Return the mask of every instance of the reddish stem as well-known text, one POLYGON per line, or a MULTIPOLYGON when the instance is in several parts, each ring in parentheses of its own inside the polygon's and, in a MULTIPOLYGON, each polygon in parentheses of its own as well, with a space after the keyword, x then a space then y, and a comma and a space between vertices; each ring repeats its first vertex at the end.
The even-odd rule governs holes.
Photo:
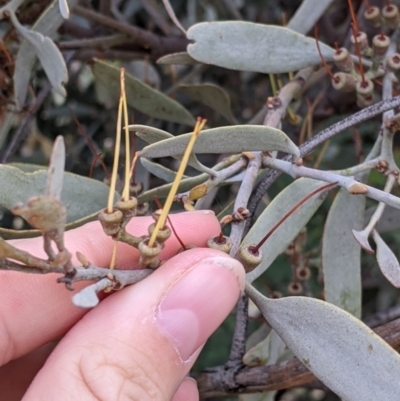
POLYGON ((313 191, 304 198, 288 211, 274 226, 264 237, 256 246, 252 247, 251 248, 251 252, 255 253, 254 254, 258 252, 260 248, 285 220, 289 217, 301 206, 309 199, 316 194, 321 192, 325 190, 326 189, 333 187, 337 185, 337 182, 333 182, 335 183, 330 183, 319 188, 313 191))
POLYGON ((334 45, 336 52, 336 54, 339 55, 340 53, 341 52, 337 41, 336 42, 335 40, 334 45))
MULTIPOLYGON (((183 249, 185 250, 187 249, 183 242, 177 233, 172 223, 171 219, 167 215, 167 220, 170 226, 173 233, 177 239, 183 249)), ((158 208, 162 210, 163 206, 157 196, 153 196, 155 197, 153 198, 158 208)))
POLYGON ((369 0, 364 0, 364 3, 366 7, 367 12, 370 12, 371 11, 371 7, 369 3, 369 0))
POLYGON ((361 58, 361 54, 357 37, 358 35, 358 31, 356 31, 356 26, 355 28, 354 24, 351 24, 351 29, 352 27, 353 34, 355 41, 355 48, 359 61, 359 67, 361 75, 362 81, 362 85, 364 88, 366 84, 364 72, 364 69, 361 58))
MULTIPOLYGON (((355 32, 355 39, 359 31, 358 26, 357 20, 355 14, 352 2, 352 0, 348 0, 348 4, 350 12, 352 24, 354 25, 355 30, 356 34, 355 32)), ((352 32, 354 33, 354 31, 352 32)))
POLYGON ((71 108, 69 108, 72 117, 78 129, 78 130, 85 139, 88 145, 95 157, 94 162, 92 162, 91 171, 90 169, 90 174, 92 174, 92 169, 94 165, 94 163, 98 160, 99 160, 101 164, 105 174, 107 178, 110 178, 110 174, 103 160, 100 158, 101 154, 100 155, 98 154, 91 138, 87 135, 86 131, 80 123, 73 112, 71 108))
POLYGON ((96 155, 93 159, 91 163, 91 165, 89 173, 89 178, 92 178, 93 172, 95 165, 100 158, 101 158, 102 154, 103 153, 100 153, 96 155))
POLYGON ((338 78, 334 76, 329 66, 325 60, 320 49, 318 38, 318 27, 316 24, 314 28, 314 33, 316 41, 317 49, 323 65, 331 79, 336 82, 338 82, 338 78))

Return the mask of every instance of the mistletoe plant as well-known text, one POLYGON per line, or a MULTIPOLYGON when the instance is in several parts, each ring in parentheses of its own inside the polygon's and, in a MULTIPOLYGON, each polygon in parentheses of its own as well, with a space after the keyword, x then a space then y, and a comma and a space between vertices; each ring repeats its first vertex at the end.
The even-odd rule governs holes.
MULTIPOLYGON (((209 105, 231 125, 211 127, 210 120, 195 117, 186 107, 168 95, 177 89, 175 84, 166 94, 112 63, 103 60, 103 50, 90 63, 90 73, 98 91, 107 91, 107 101, 118 108, 112 173, 107 184, 65 172, 65 147, 62 135, 55 140, 48 169, 25 173, 20 166, 1 165, 0 180, 5 191, 0 196, 0 204, 25 220, 34 228, 28 235, 41 234, 47 259, 37 258, 5 240, 24 235, 14 230, 0 229, 0 269, 42 274, 58 273, 57 281, 71 290, 76 282, 87 281, 88 285, 73 295, 72 301, 77 308, 94 308, 99 302, 99 293, 116 291, 145 279, 163 263, 160 252, 171 236, 180 238, 168 216, 174 201, 181 210, 197 210, 212 206, 217 193, 229 185, 238 189, 234 200, 225 203, 220 215, 221 233, 209 239, 206 246, 227 253, 241 262, 247 273, 245 294, 237 305, 235 327, 229 359, 223 366, 209 368, 197 377, 202 398, 239 394, 242 401, 254 400, 249 393, 266 392, 258 400, 272 400, 278 390, 305 384, 317 380, 344 400, 398 400, 400 392, 399 320, 385 324, 373 331, 362 320, 362 250, 374 256, 384 277, 394 288, 400 288, 400 264, 394 252, 381 235, 385 220, 398 229, 400 200, 393 188, 400 183, 400 174, 393 145, 396 132, 400 130, 400 96, 396 96, 400 57, 398 53, 400 20, 398 7, 389 1, 372 6, 366 1, 361 3, 357 17, 351 1, 347 2, 351 25, 341 48, 337 43, 332 47, 319 41, 318 28, 314 30, 315 38, 304 35, 334 6, 333 1, 304 1, 285 27, 241 21, 199 22, 185 29, 173 11, 174 2, 163 1, 167 13, 184 36, 169 35, 171 29, 158 6, 148 6, 165 36, 134 26, 125 21, 79 5, 77 1, 53 1, 30 29, 22 26, 17 12, 25 1, 13 0, 0 8, 0 17, 24 39, 14 59, 8 38, 5 53, 14 63, 12 98, 6 111, 7 118, 25 105, 32 67, 37 56, 51 84, 36 102, 43 102, 51 87, 64 96, 68 71, 65 59, 74 60, 79 55, 64 55, 59 51, 80 46, 73 40, 56 43, 50 38, 70 15, 74 14, 119 32, 103 38, 105 49, 116 50, 133 41, 143 54, 172 69, 176 65, 192 66, 192 72, 181 77, 180 91, 200 103, 209 105), (272 95, 247 123, 239 124, 232 110, 229 94, 220 87, 209 83, 187 83, 210 66, 270 75, 272 95), (346 117, 304 140, 312 112, 306 114, 298 142, 284 130, 286 122, 299 123, 306 92, 327 74, 335 94, 345 93, 360 110, 346 117), (318 168, 331 139, 349 128, 380 115, 382 119, 373 145, 367 156, 354 165, 335 170, 318 168), (82 254, 75 255, 81 264, 75 265, 64 241, 64 232, 94 218, 100 220, 104 233, 114 240, 113 258, 108 269, 96 266, 82 254), (283 252, 294 267, 286 296, 273 290, 266 297, 255 283, 283 252), (320 253, 308 252, 306 245, 306 226, 328 196, 335 196, 325 220, 320 253), (152 124, 130 124, 129 106, 148 117, 195 128, 177 136, 152 124), (139 250, 141 270, 120 270, 115 265, 118 241, 139 250), (148 213, 152 200, 159 202, 146 236, 134 236, 125 229, 133 217, 148 213), (265 206, 261 204, 270 187, 282 173, 295 179, 265 206), (167 183, 145 190, 135 173, 138 162, 146 170, 167 183), (248 339, 247 326, 253 314, 261 318, 262 324, 248 339), (316 294, 313 268, 317 264, 324 295, 316 294), (368 180, 372 171, 384 178, 382 190, 368 180), (153 160, 171 158, 180 165, 177 171, 153 160), (146 143, 131 155, 132 134, 146 143), (123 184, 117 178, 120 153, 124 155, 123 184), (318 163, 311 163, 309 154, 323 144, 318 163), (282 76, 287 73, 290 78, 285 84, 277 84, 276 75, 282 76), (203 162, 205 154, 218 155, 214 163, 203 162), (377 206, 365 211, 367 198, 377 202, 377 206), (376 31, 373 35, 359 29, 362 24, 376 31), (196 175, 183 175, 188 165, 196 175), (121 153, 122 131, 126 143, 121 153)), ((88 38, 85 46, 99 47, 99 40, 88 38)), ((182 242, 182 253, 192 247, 182 242)), ((226 1, 235 16, 233 2, 226 1)))

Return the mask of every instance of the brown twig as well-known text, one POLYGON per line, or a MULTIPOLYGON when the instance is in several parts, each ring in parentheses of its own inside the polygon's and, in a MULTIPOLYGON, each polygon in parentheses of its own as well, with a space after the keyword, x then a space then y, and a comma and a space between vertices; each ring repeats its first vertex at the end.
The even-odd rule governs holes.
POLYGON ((125 22, 121 22, 97 12, 81 6, 75 6, 73 10, 75 14, 113 29, 130 35, 136 43, 140 44, 143 48, 148 49, 157 58, 162 55, 174 52, 184 51, 188 42, 186 38, 175 36, 166 36, 164 37, 153 33, 153 32, 136 27, 125 22))

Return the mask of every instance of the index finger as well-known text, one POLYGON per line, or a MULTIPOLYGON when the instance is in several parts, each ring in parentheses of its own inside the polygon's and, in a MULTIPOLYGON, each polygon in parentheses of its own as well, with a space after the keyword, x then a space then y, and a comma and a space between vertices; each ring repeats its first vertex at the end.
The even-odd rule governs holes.
MULTIPOLYGON (((72 293, 56 282, 57 274, 38 275, 7 271, 0 274, 0 366, 62 335, 87 312, 75 307, 71 301, 72 293)), ((92 222, 78 229, 65 232, 65 241, 67 249, 74 254, 77 251, 83 253, 92 264, 102 267, 107 267, 110 261, 113 245, 113 241, 103 233, 99 222, 92 222)), ((193 244, 199 246, 204 246, 208 238, 219 233, 220 226, 214 214, 209 211, 198 211, 172 215, 171 219, 175 229, 185 244, 193 244)), ((117 268, 126 268, 136 266, 139 255, 137 250, 124 244, 118 244, 117 268)), ((13 244, 37 256, 46 258, 42 245, 42 237, 33 239, 13 241, 13 244)), ((139 217, 132 219, 127 228, 130 233, 138 236, 147 234, 147 228, 153 221, 151 217, 139 217)), ((161 259, 168 259, 176 253, 182 245, 173 234, 160 255, 161 259)), ((88 283, 77 283, 76 291, 83 287, 88 283)))

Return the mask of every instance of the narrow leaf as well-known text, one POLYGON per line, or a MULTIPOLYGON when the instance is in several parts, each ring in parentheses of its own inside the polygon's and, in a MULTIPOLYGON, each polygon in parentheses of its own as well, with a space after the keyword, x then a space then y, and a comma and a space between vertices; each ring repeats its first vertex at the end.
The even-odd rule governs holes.
POLYGON ((179 90, 188 96, 202 104, 209 107, 220 114, 227 119, 230 123, 235 124, 237 123, 235 118, 232 113, 231 106, 231 101, 229 96, 227 92, 217 85, 211 84, 205 83, 207 84, 180 85, 179 90))
POLYGON ((19 22, 15 15, 11 12, 10 16, 13 24, 21 36, 31 45, 43 68, 54 90, 64 97, 67 95, 63 85, 68 81, 68 73, 65 61, 60 51, 53 41, 48 37, 38 32, 24 28, 19 22))
MULTIPOLYGON (((142 125, 129 125, 128 127, 130 131, 135 131, 138 137, 139 137, 145 141, 150 144, 158 142, 162 140, 167 139, 174 138, 174 136, 167 132, 153 127, 142 125)), ((196 156, 193 153, 189 158, 188 165, 192 167, 201 172, 206 172, 208 175, 210 172, 210 170, 199 162, 196 156)), ((178 160, 181 160, 181 155, 173 157, 178 160)))
MULTIPOLYGON (((259 266, 251 272, 247 274, 247 279, 250 283, 256 279, 266 271, 279 254, 281 254, 294 239, 308 222, 325 198, 328 192, 324 192, 316 195, 309 199, 289 217, 282 223, 261 248, 263 255, 263 260, 259 266)), ((327 183, 316 180, 305 178, 300 178, 295 181, 277 195, 262 213, 243 240, 243 244, 257 244, 277 223, 286 213, 309 194, 327 183)))
MULTIPOLYGON (((171 184, 166 184, 153 189, 147 191, 138 196, 138 200, 140 204, 153 200, 156 195, 159 199, 166 198, 172 186, 172 182, 171 184)), ((181 180, 178 189, 178 193, 184 192, 188 191, 194 187, 204 182, 209 178, 209 174, 201 174, 195 177, 191 177, 181 180)))
POLYGON ((69 19, 70 13, 68 4, 67 0, 59 0, 59 4, 60 12, 63 18, 65 19, 69 19))
MULTIPOLYGON (((70 173, 64 173, 64 182, 62 187, 61 198, 62 203, 67 207, 67 223, 71 223, 89 216, 105 207, 108 195, 109 187, 103 183, 99 181, 70 173)), ((46 190, 47 176, 47 170, 39 170, 32 173, 26 173, 18 168, 6 165, 0 165, 0 187, 7 188, 7 191, 0 191, 0 205, 10 210, 19 202, 26 204, 29 198, 44 194, 46 190)), ((118 194, 116 194, 116 201, 118 194)))
MULTIPOLYGON (((36 59, 36 51, 28 41, 23 41, 19 48, 15 61, 14 84, 14 90, 17 108, 19 111, 24 105, 30 79, 36 59)), ((33 26, 31 30, 32 31, 38 32, 45 36, 51 37, 56 33, 59 28, 65 21, 59 10, 58 0, 54 0, 47 8, 33 26)), ((78 0, 68 0, 68 4, 70 9, 74 7, 78 0)))
POLYGON ((371 247, 369 243, 368 236, 369 238, 369 231, 363 230, 358 231, 356 230, 352 230, 353 235, 355 239, 362 248, 369 253, 373 254, 375 253, 373 249, 371 247))
POLYGON ((166 55, 162 57, 157 60, 157 64, 164 64, 168 65, 172 64, 183 65, 194 65, 199 63, 194 59, 186 52, 181 52, 179 53, 175 53, 166 55))
POLYGON ((342 188, 337 194, 329 212, 326 222, 323 237, 322 259, 323 265, 324 278, 325 300, 345 310, 358 318, 361 316, 361 297, 362 293, 361 278, 361 250, 352 233, 352 229, 357 229, 362 228, 365 203, 365 197, 360 196, 356 196, 349 194, 346 188, 342 188))
MULTIPOLYGON (((176 172, 165 167, 157 163, 155 163, 147 159, 141 157, 140 161, 144 168, 157 177, 169 183, 174 181, 172 180, 174 180, 176 176, 176 172)), ((188 178, 186 177, 184 176, 184 178, 188 178)))
POLYGON ((246 353, 243 357, 243 363, 248 366, 258 366, 275 364, 279 362, 279 358, 284 352, 286 346, 279 336, 275 330, 271 330, 267 336, 263 340, 246 352, 246 353))
MULTIPOLYGON (((281 73, 295 71, 310 66, 320 64, 321 60, 316 47, 316 41, 286 28, 278 26, 258 24, 238 21, 220 21, 216 22, 203 22, 190 27, 187 33, 187 38, 195 42, 188 45, 187 50, 190 56, 201 62, 235 70, 250 71, 265 73, 281 73)), ((332 61, 335 50, 322 43, 320 45, 322 54, 327 61, 332 61)))
MULTIPOLYGON (((276 150, 285 152, 293 155, 297 159, 300 155, 299 150, 295 144, 280 130, 270 127, 255 125, 239 125, 231 127, 222 127, 204 130, 200 134, 194 146, 193 153, 236 153, 246 151, 271 151, 276 150)), ((146 147, 141 151, 141 156, 150 158, 181 155, 184 153, 187 144, 192 134, 188 133, 180 136, 161 141, 146 147)))
POLYGON ((266 298, 250 285, 246 285, 246 294, 255 302, 270 325, 275 329, 286 344, 292 351, 315 376, 340 397, 347 401, 356 401, 397 400, 400 393, 400 381, 395 379, 400 377, 400 356, 384 341, 369 328, 350 314, 329 303, 311 298, 301 297, 291 297, 275 300, 266 298))
POLYGON ((290 20, 287 26, 290 29, 299 33, 305 34, 311 30, 317 22, 334 0, 320 0, 316 2, 315 0, 304 0, 296 11, 294 15, 290 20))
POLYGON ((396 256, 381 237, 375 229, 373 232, 373 238, 376 244, 376 256, 378 264, 383 274, 393 286, 400 289, 400 265, 398 260, 396 256))
MULTIPOLYGON (((168 121, 189 125, 194 125, 195 121, 193 117, 182 105, 158 91, 150 87, 129 74, 125 74, 125 80, 127 101, 130 106, 149 116, 168 121)), ((96 80, 104 86, 115 99, 118 99, 120 90, 119 85, 120 73, 118 68, 108 63, 96 59, 91 67, 96 80)))
POLYGON ((58 136, 55 141, 53 147, 49 165, 48 172, 46 187, 46 194, 55 198, 60 199, 63 184, 64 171, 65 165, 65 147, 64 140, 62 136, 58 136))

